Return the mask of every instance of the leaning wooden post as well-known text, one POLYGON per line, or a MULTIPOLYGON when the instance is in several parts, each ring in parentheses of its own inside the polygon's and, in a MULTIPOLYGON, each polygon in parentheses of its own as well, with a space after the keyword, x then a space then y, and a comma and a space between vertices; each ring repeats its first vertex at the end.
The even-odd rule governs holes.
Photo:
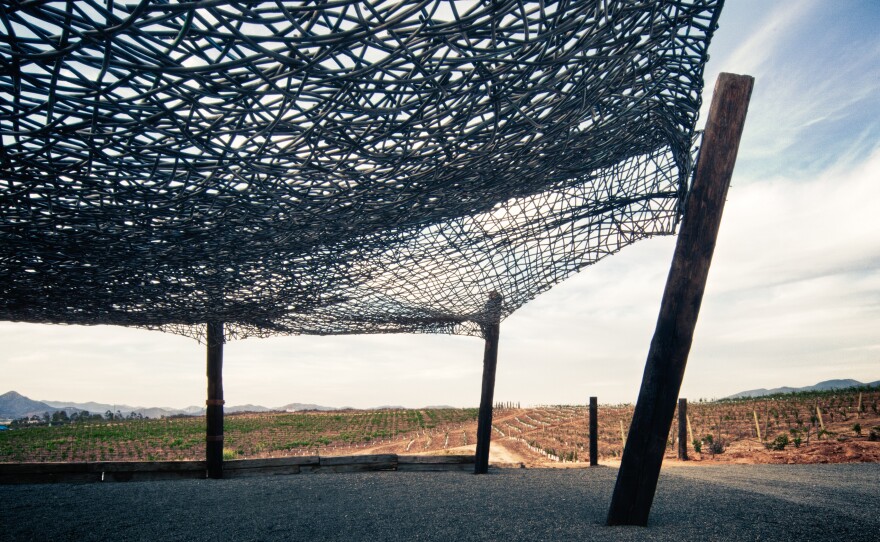
POLYGON ((743 128, 754 79, 749 76, 722 73, 717 80, 694 178, 685 206, 684 214, 653 338, 650 347, 640 391, 612 498, 607 521, 609 525, 646 525, 655 492, 667 439, 683 377, 728 189, 743 128))
POLYGON ((678 451, 678 460, 688 460, 687 451, 687 398, 680 398, 678 402, 678 438, 679 442, 678 451))
POLYGON ((485 307, 489 322, 481 325, 485 341, 481 397, 478 419, 477 439, 474 474, 484 474, 488 472, 489 453, 492 427, 492 407, 497 360, 502 296, 493 290, 485 307))
POLYGON ((589 397, 589 448, 590 466, 594 466, 598 465, 598 433, 597 410, 597 397, 589 397))
POLYGON ((209 322, 207 326, 207 363, 208 395, 206 403, 206 424, 207 428, 206 443, 206 456, 208 477, 216 479, 223 478, 223 407, 224 403, 223 396, 222 373, 224 335, 223 322, 209 322))

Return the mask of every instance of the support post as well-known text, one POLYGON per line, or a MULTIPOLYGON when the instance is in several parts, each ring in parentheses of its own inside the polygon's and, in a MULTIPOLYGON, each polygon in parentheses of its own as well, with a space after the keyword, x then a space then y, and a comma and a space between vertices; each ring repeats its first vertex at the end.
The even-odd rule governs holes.
POLYGON ((589 450, 590 466, 598 466, 598 433, 597 410, 597 397, 589 397, 589 450))
POLYGON ((208 322, 207 327, 207 378, 208 382, 206 408, 206 457, 208 477, 214 479, 223 478, 223 407, 224 403, 223 396, 222 373, 224 335, 223 322, 208 322))
POLYGON ((488 470, 489 455, 492 427, 492 409, 497 359, 500 324, 499 323, 502 297, 496 292, 492 292, 487 303, 487 312, 490 318, 490 323, 481 325, 485 341, 481 396, 478 418, 477 438, 474 474, 486 474, 488 470))
POLYGON ((717 80, 694 178, 685 206, 684 214, 653 338, 650 347, 640 391, 612 498, 607 520, 608 525, 646 525, 655 492, 667 439, 681 385, 720 223, 721 216, 734 166, 754 80, 751 76, 722 73, 717 80))
POLYGON ((687 449, 688 440, 687 439, 687 398, 680 398, 678 402, 678 459, 684 461, 688 460, 687 449))

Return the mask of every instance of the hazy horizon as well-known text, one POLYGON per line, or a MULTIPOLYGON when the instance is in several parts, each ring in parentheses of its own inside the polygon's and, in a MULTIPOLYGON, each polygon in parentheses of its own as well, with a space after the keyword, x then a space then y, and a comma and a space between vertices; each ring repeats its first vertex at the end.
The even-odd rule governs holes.
MULTIPOLYGON (((278 410, 291 405, 313 406, 338 410, 375 410, 389 408, 419 409, 428 408, 478 408, 478 402, 470 405, 430 404, 418 405, 401 405, 389 403, 373 405, 366 407, 354 407, 350 405, 335 405, 312 403, 306 403, 299 401, 289 401, 282 404, 265 404, 259 403, 227 404, 227 409, 251 406, 278 410)), ((31 400, 47 403, 56 403, 53 408, 75 407, 79 405, 92 403, 103 405, 111 405, 136 409, 147 409, 154 408, 170 410, 187 410, 195 408, 205 409, 198 404, 186 405, 160 405, 154 404, 146 405, 132 404, 128 402, 115 403, 103 401, 99 399, 83 400, 71 400, 52 398, 39 398, 30 396, 17 390, 5 390, 0 396, 10 392, 17 393, 31 400)), ((738 391, 730 395, 759 390, 771 390, 783 388, 797 389, 814 386, 825 382, 838 380, 845 381, 854 380, 866 385, 880 383, 880 378, 864 380, 846 377, 840 377, 810 384, 790 384, 764 385, 738 391)), ((496 403, 518 404, 523 408, 531 408, 545 406, 559 405, 562 403, 550 403, 528 404, 515 400, 496 401, 496 403)), ((719 397, 712 397, 698 396, 687 399, 692 402, 713 401, 726 399, 731 396, 719 397)), ((609 402, 599 400, 600 405, 628 404, 632 405, 635 401, 623 402, 609 402)), ((586 399, 579 403, 566 403, 575 406, 585 406, 589 403, 586 399)))

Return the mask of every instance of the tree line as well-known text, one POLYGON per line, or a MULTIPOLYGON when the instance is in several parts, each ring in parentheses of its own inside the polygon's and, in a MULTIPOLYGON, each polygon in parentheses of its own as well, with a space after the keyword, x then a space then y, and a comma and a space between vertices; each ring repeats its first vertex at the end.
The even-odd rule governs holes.
POLYGON ((48 426, 91 421, 108 421, 137 420, 150 419, 149 416, 146 417, 139 413, 132 411, 127 416, 118 410, 115 413, 108 409, 104 414, 96 413, 92 413, 87 410, 80 411, 69 414, 64 410, 49 412, 45 412, 41 415, 35 414, 30 417, 26 416, 13 420, 10 426, 12 428, 17 428, 37 426, 48 426))

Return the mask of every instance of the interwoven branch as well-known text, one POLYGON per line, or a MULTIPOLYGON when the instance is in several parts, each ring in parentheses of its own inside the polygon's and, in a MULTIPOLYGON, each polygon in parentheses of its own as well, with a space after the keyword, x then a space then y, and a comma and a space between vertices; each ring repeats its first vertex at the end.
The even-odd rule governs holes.
POLYGON ((720 10, 720 0, 539 2, 424 0, 420 2, 350 1, 318 2, 265 1, 12 1, 2 4, 0 54, 0 319, 34 322, 147 326, 199 337, 206 321, 226 321, 227 336, 405 332, 480 333, 491 291, 503 297, 502 317, 573 273, 639 239, 674 232, 690 170, 690 150, 700 99, 706 50, 720 10))

